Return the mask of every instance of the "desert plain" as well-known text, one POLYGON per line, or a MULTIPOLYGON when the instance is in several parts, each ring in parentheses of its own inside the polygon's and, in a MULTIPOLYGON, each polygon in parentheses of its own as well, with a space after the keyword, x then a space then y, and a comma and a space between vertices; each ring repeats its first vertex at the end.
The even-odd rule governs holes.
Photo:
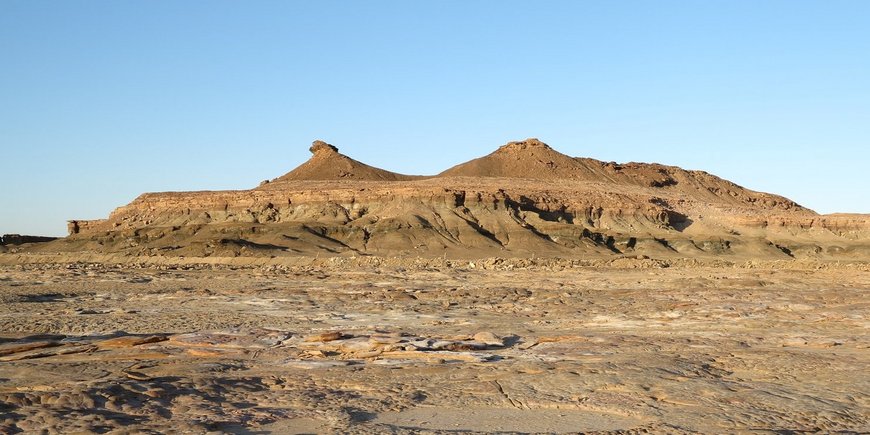
POLYGON ((358 259, 329 259, 295 265, 25 264, 0 268, 0 331, 0 431, 63 433, 457 433, 862 433, 868 431, 868 302, 870 279, 867 266, 800 264, 671 265, 635 260, 610 265, 567 261, 365 261, 358 259))

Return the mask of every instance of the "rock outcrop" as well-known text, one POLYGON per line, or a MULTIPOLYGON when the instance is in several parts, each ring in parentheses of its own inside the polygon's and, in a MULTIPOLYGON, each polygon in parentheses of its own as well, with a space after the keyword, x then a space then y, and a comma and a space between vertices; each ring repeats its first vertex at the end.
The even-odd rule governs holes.
POLYGON ((820 215, 780 196, 752 191, 704 172, 654 164, 619 164, 563 155, 537 139, 508 143, 491 154, 454 167, 434 177, 412 177, 375 168, 338 153, 337 147, 315 140, 311 159, 289 173, 254 189, 235 191, 146 193, 99 221, 74 221, 70 238, 40 246, 34 250, 90 250, 128 255, 231 256, 361 255, 450 257, 537 256, 568 257, 595 256, 715 257, 780 259, 801 258, 870 258, 870 218, 866 215, 820 215))
POLYGON ((57 239, 57 237, 40 236, 36 236, 15 234, 5 234, 0 237, 0 245, 19 245, 31 243, 40 243, 49 242, 57 239))

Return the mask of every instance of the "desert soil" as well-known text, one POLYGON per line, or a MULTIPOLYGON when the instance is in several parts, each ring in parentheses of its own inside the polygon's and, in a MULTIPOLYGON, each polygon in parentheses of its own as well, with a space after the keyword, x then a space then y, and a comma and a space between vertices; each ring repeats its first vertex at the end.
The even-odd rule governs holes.
POLYGON ((407 265, 351 267, 314 261, 307 265, 280 266, 41 264, 0 266, 0 432, 227 433, 572 433, 739 433, 870 432, 870 340, 867 315, 870 299, 870 275, 866 266, 762 265, 755 267, 671 267, 642 263, 605 267, 466 262, 438 267, 407 265))

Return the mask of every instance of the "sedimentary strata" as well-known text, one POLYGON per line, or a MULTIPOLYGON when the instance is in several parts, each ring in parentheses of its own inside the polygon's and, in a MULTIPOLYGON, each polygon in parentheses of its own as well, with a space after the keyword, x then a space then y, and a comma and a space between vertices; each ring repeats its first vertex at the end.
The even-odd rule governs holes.
POLYGON ((490 154, 429 177, 403 175, 372 167, 343 155, 333 146, 317 140, 311 147, 312 158, 290 172, 249 190, 229 191, 145 193, 101 221, 70 221, 70 238, 34 248, 35 252, 87 251, 138 256, 184 256, 188 257, 373 255, 465 258, 503 256, 585 257, 590 256, 646 256, 659 258, 806 259, 870 259, 870 217, 857 214, 820 215, 780 196, 752 191, 707 173, 656 164, 602 162, 593 159, 568 157, 536 139, 508 143, 490 154))

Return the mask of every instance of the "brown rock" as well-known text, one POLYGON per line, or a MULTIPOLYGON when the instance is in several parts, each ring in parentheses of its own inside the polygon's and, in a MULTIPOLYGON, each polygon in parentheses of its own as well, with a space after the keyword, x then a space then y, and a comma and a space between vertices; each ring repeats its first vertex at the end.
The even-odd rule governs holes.
POLYGON ((476 341, 486 344, 487 346, 500 347, 504 347, 504 340, 491 332, 485 331, 476 333, 472 338, 476 341))
POLYGON ((323 333, 320 334, 310 335, 304 338, 303 341, 308 342, 328 342, 350 337, 339 331, 331 331, 323 333))
POLYGON ((36 342, 30 342, 20 343, 16 342, 0 345, 0 356, 8 355, 32 350, 50 347, 60 346, 62 343, 55 341, 40 341, 36 342))
POLYGON ((338 153, 338 148, 332 145, 320 140, 314 140, 309 150, 312 154, 316 154, 321 152, 334 153, 338 153))
POLYGON ((97 346, 102 349, 123 348, 136 346, 144 344, 160 342, 168 340, 168 337, 163 335, 154 335, 150 336, 125 336, 117 337, 101 341, 96 343, 97 346))

